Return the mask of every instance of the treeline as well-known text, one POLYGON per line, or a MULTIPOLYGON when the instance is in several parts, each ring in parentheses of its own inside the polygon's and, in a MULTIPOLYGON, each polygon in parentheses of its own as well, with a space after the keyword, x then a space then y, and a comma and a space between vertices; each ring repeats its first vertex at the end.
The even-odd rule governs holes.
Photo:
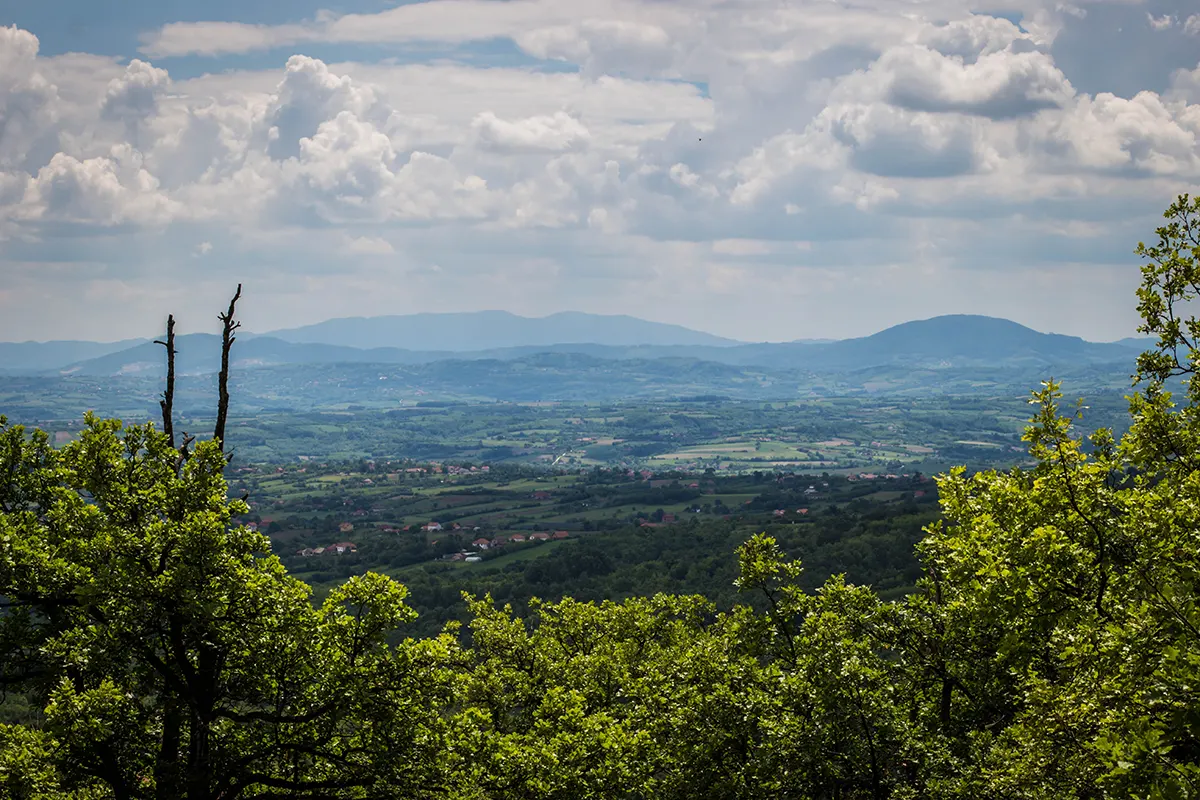
MULTIPOLYGON (((464 567, 448 564, 433 564, 405 571, 402 578, 411 593, 411 605, 421 613, 413 628, 420 634, 434 633, 451 620, 469 620, 468 607, 462 596, 487 596, 512 606, 517 617, 526 617, 531 599, 553 600, 569 597, 582 602, 598 602, 664 593, 702 595, 724 612, 747 599, 736 590, 737 564, 734 554, 759 529, 733 520, 647 528, 628 528, 561 542, 549 553, 532 560, 514 561, 496 569, 480 569, 487 564, 464 567)), ((782 549, 806 564, 799 585, 812 592, 831 575, 842 574, 856 584, 872 586, 882 597, 899 597, 915 588, 922 572, 914 547, 937 514, 912 508, 882 508, 864 516, 838 511, 802 524, 768 524, 766 531, 782 549)))
MULTIPOLYGON (((13 697, 0 737, 0 780, 12 798, 731 798, 1190 797, 1200 764, 1200 733, 1194 725, 1200 658, 1196 517, 1200 488, 1194 469, 1163 458, 1155 481, 1111 477, 1144 471, 1162 425, 1182 422, 1162 401, 1137 407, 1141 419, 1120 450, 1100 433, 1088 458, 1058 411, 1052 386, 1027 437, 1040 464, 1032 472, 951 474, 940 485, 947 523, 931 525, 918 547, 921 569, 904 567, 904 538, 916 538, 916 519, 843 516, 845 525, 781 525, 740 545, 736 567, 718 551, 741 536, 735 526, 656 531, 651 540, 565 543, 552 555, 488 577, 491 595, 469 599, 467 628, 421 636, 404 586, 377 574, 352 577, 315 605, 306 585, 286 573, 262 535, 230 523, 246 506, 227 497, 224 453, 208 441, 183 454, 154 429, 92 419, 80 439, 57 451, 43 434, 5 425, 0 436, 0 468, 7 477, 0 495, 0 592, 6 599, 0 638, 0 680, 13 697), (783 552, 781 541, 825 572, 822 558, 901 583, 916 576, 916 590, 890 601, 839 576, 815 583, 783 552), (616 601, 537 603, 529 595, 623 596, 625 585, 655 594, 616 601), (690 583, 712 586, 713 598, 673 592, 690 583), (685 559, 698 533, 712 554, 685 559)), ((447 603, 450 586, 429 572, 414 593, 447 603)))

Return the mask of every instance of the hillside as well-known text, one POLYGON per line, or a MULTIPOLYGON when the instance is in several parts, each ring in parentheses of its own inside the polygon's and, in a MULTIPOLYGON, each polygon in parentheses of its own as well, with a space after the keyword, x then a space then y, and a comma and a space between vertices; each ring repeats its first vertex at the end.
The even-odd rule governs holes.
POLYGON ((813 347, 805 351, 813 355, 812 365, 871 366, 886 364, 910 364, 926 366, 1052 366, 1122 362, 1129 362, 1130 350, 1125 345, 1093 343, 1077 337, 1039 332, 1009 320, 975 315, 947 315, 925 320, 902 323, 866 337, 840 341, 813 347))
POLYGON ((617 346, 644 345, 695 345, 726 346, 739 344, 735 341, 680 326, 648 321, 625 315, 599 315, 576 312, 562 312, 539 318, 526 318, 502 310, 460 313, 433 313, 372 317, 340 318, 301 327, 271 331, 267 335, 289 342, 326 344, 359 348, 396 347, 412 350, 432 350, 461 352, 510 347, 541 346, 568 343, 587 343, 617 346))

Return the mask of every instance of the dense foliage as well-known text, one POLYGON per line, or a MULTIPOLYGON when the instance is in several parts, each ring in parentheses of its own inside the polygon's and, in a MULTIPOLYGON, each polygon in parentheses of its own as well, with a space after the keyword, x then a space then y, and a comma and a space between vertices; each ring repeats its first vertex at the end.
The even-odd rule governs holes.
POLYGON ((7 797, 584 798, 1190 798, 1200 792, 1200 385, 1177 407, 1163 385, 1200 364, 1200 322, 1178 317, 1200 288, 1200 203, 1184 197, 1170 209, 1157 246, 1146 248, 1139 309, 1159 348, 1138 362, 1144 390, 1131 401, 1132 425, 1119 440, 1106 430, 1078 440, 1052 381, 1033 397, 1038 411, 1025 436, 1037 466, 1005 472, 951 473, 940 480, 944 517, 918 546, 925 572, 915 592, 892 602, 836 576, 812 591, 772 537, 757 535, 739 549, 736 587, 750 602, 721 613, 704 597, 663 594, 617 602, 532 604, 527 620, 486 597, 472 600, 469 630, 430 638, 396 638, 412 618, 403 587, 378 574, 352 578, 319 607, 268 551, 268 540, 230 522, 245 506, 226 499, 225 457, 212 441, 184 455, 152 428, 91 419, 81 439, 55 451, 43 435, 4 426, 0 442, 0 594, 5 598, 0 681, 25 699, 26 719, 0 728, 0 782, 7 797))

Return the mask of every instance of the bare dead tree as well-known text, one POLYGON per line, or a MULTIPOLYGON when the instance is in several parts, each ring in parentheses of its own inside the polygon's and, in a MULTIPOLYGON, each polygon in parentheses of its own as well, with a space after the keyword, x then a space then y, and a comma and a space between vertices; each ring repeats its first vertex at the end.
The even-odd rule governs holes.
POLYGON ((173 427, 173 407, 175 376, 175 357, 177 352, 175 348, 175 318, 169 314, 167 324, 167 332, 165 341, 156 340, 155 343, 163 345, 167 352, 167 373, 165 390, 160 405, 162 411, 163 429, 167 436, 171 447, 175 449, 175 439, 173 427))
POLYGON ((236 303, 240 297, 243 285, 239 283, 235 294, 231 300, 227 312, 217 315, 223 324, 221 368, 219 375, 219 395, 217 417, 214 433, 214 438, 222 452, 224 451, 225 432, 229 401, 228 385, 229 363, 229 356, 232 345, 236 339, 234 332, 242 325, 234 319, 236 303))

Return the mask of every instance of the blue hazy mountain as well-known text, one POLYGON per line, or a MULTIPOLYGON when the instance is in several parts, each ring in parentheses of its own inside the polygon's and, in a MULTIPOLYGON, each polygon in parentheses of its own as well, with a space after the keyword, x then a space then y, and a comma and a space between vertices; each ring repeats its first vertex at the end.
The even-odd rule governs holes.
MULTIPOLYGON (((329 343, 299 343, 272 336, 239 336, 232 363, 238 370, 304 364, 424 364, 489 360, 509 363, 544 354, 573 354, 606 361, 636 361, 669 360, 683 370, 704 362, 736 366, 838 373, 880 367, 909 367, 926 369, 1055 368, 1106 365, 1129 372, 1136 349, 1122 343, 1095 343, 1071 336, 1042 333, 1005 319, 966 315, 952 315, 900 324, 866 337, 829 342, 708 345, 618 345, 588 342, 498 347, 468 351, 452 351, 448 342, 434 339, 439 349, 420 350, 396 347, 359 348, 329 343)), ((163 347, 147 342, 125 350, 79 362, 54 372, 89 376, 160 375, 165 372, 163 347)), ((206 333, 178 337, 178 370, 182 374, 214 373, 219 367, 219 338, 206 333)))
POLYGON ((129 349, 145 340, 129 339, 115 342, 96 342, 72 340, 11 342, 0 342, 0 371, 15 372, 36 372, 58 368, 70 364, 129 349))
POLYGON ((729 346, 739 342, 680 326, 648 321, 625 315, 599 315, 576 312, 564 312, 537 318, 522 317, 505 311, 482 311, 459 313, 425 313, 391 316, 340 318, 305 326, 268 332, 264 335, 294 343, 314 343, 362 348, 395 347, 408 350, 464 352, 513 347, 546 346, 560 344, 594 344, 614 346, 659 346, 684 345, 729 346))

